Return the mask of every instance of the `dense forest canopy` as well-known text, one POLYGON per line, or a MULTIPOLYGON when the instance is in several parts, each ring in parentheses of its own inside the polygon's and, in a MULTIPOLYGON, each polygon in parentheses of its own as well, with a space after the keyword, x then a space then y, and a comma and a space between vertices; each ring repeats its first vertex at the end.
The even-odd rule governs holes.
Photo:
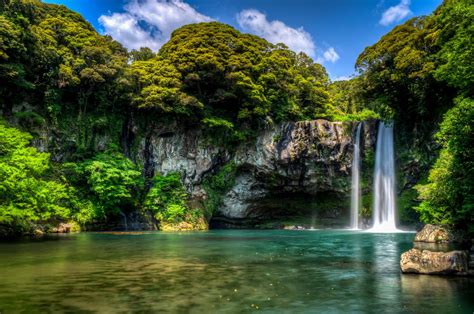
POLYGON ((398 116, 413 122, 427 120, 435 120, 453 104, 453 99, 457 94, 472 98, 474 82, 472 71, 474 56, 473 38, 474 32, 474 13, 472 1, 454 0, 447 0, 430 16, 414 18, 395 28, 383 37, 374 45, 365 49, 359 57, 356 63, 356 67, 361 74, 359 81, 361 90, 365 99, 374 106, 390 106, 398 116))
MULTIPOLYGON (((174 31, 169 41, 156 53, 145 47, 130 52, 109 36, 100 35, 78 14, 64 7, 35 0, 1 0, 0 5, 0 108, 4 119, 34 134, 45 128, 52 129, 55 135, 48 150, 66 149, 70 152, 62 163, 50 163, 49 156, 28 146, 31 136, 1 123, 0 176, 0 224, 25 227, 30 223, 49 223, 54 221, 73 220, 83 223, 96 219, 103 219, 129 209, 144 209, 152 212, 156 219, 172 221, 198 218, 199 214, 186 206, 186 194, 177 175, 143 177, 143 171, 122 153, 125 149, 120 147, 120 133, 125 122, 137 116, 156 124, 174 121, 203 129, 214 144, 231 148, 244 141, 251 140, 260 129, 279 122, 320 118, 357 121, 377 117, 394 120, 402 131, 398 137, 426 155, 438 156, 437 150, 425 149, 421 143, 432 142, 434 132, 439 131, 436 140, 441 151, 425 185, 418 184, 421 203, 417 207, 423 221, 451 224, 465 229, 472 225, 473 201, 472 126, 474 71, 474 3, 464 0, 447 0, 430 16, 414 18, 395 28, 361 53, 356 64, 359 76, 349 81, 331 82, 324 67, 302 53, 295 53, 282 44, 274 45, 259 37, 242 33, 228 25, 216 22, 186 25, 174 31), (114 144, 97 152, 91 144, 98 132, 108 132, 114 144), (55 141, 55 137, 75 139, 67 142, 55 141), (26 180, 32 183, 26 187, 20 183, 26 180), (22 181, 12 180, 14 172, 22 181)), ((208 195, 215 195, 211 208, 216 208, 227 184, 210 179, 208 195)), ((224 168, 223 177, 235 170, 224 168)), ((426 158, 426 167, 431 166, 433 160, 426 158)))
POLYGON ((281 44, 273 45, 261 38, 247 34, 243 34, 228 25, 215 22, 188 25, 174 31, 169 42, 162 47, 156 56, 145 61, 134 62, 131 66, 131 71, 138 81, 137 93, 133 98, 133 104, 139 108, 147 108, 173 115, 178 118, 202 123, 209 130, 223 132, 228 138, 239 141, 248 137, 252 131, 270 123, 292 120, 310 119, 324 115, 330 102, 328 90, 329 78, 324 68, 302 53, 297 54, 281 44))
POLYGON ((0 92, 4 113, 9 115, 12 105, 27 101, 36 105, 44 117, 53 121, 62 110, 69 111, 74 110, 82 114, 88 110, 108 107, 113 96, 121 97, 113 93, 120 81, 128 60, 127 50, 108 36, 101 36, 82 17, 63 6, 49 5, 36 1, 2 1, 0 20, 1 29, 0 76, 1 83, 0 92))
POLYGON ((303 53, 296 54, 282 44, 274 45, 256 36, 241 33, 230 26, 216 22, 187 25, 175 31, 171 39, 156 55, 146 48, 128 53, 123 47, 108 36, 101 36, 79 15, 62 6, 46 4, 36 1, 11 0, 2 3, 0 20, 2 32, 1 65, 0 78, 3 82, 0 92, 4 112, 8 114, 12 106, 23 101, 34 102, 43 108, 42 117, 52 120, 63 110, 74 111, 83 114, 88 111, 138 108, 152 110, 159 115, 165 114, 177 119, 196 120, 211 128, 220 128, 233 136, 272 121, 311 119, 326 114, 330 102, 328 89, 329 79, 324 67, 314 62, 303 53))

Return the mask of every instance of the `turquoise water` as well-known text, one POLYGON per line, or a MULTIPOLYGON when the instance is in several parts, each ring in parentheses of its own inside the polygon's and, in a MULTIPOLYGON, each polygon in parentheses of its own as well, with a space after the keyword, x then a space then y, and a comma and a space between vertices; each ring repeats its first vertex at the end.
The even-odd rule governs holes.
POLYGON ((414 234, 377 234, 343 231, 268 231, 217 230, 208 232, 184 233, 147 233, 125 234, 85 233, 62 236, 48 241, 0 243, 0 313, 33 312, 122 312, 237 313, 258 311, 267 312, 306 313, 326 312, 419 313, 472 313, 474 309, 474 279, 401 275, 399 271, 399 257, 401 252, 411 248, 414 234))

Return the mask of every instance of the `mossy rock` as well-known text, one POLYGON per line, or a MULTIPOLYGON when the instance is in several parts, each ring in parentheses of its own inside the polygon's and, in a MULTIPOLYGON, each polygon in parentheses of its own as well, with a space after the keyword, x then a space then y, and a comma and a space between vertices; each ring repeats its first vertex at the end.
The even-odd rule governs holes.
POLYGON ((208 224, 207 222, 204 218, 200 218, 192 222, 183 221, 179 222, 161 222, 160 225, 160 231, 172 232, 177 231, 191 231, 208 230, 208 224))

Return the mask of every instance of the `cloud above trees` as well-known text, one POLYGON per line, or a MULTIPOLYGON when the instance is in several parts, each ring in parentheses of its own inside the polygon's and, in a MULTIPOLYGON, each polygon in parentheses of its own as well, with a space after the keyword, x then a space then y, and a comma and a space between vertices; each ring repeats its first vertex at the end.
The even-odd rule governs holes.
POLYGON ((100 16, 99 21, 104 28, 105 32, 121 43, 129 49, 137 49, 141 47, 148 47, 156 51, 170 38, 172 31, 184 25, 193 23, 213 21, 213 19, 198 12, 188 4, 180 0, 148 0, 142 1, 134 0, 124 5, 124 13, 115 13, 100 16))
POLYGON ((302 51, 314 58, 316 46, 310 34, 301 27, 299 28, 293 28, 278 20, 269 21, 264 13, 254 9, 248 9, 240 12, 237 16, 237 21, 239 25, 243 30, 254 34, 264 38, 270 42, 275 44, 278 43, 283 43, 288 46, 291 50, 298 52, 302 51))
POLYGON ((401 2, 395 6, 393 6, 384 11, 380 20, 379 23, 384 26, 387 26, 393 23, 400 21, 412 13, 409 6, 410 6, 410 0, 401 0, 401 2))
MULTIPOLYGON (((100 16, 99 21, 103 28, 105 33, 110 35, 129 49, 138 49, 142 47, 148 47, 156 52, 168 41, 173 31, 182 26, 188 24, 213 21, 214 19, 199 12, 190 5, 182 0, 130 0, 123 8, 123 12, 114 12, 100 16)), ((269 20, 265 14, 255 9, 245 9, 236 15, 237 22, 242 30, 262 37, 272 43, 283 43, 295 52, 303 52, 321 63, 328 62, 335 63, 340 57, 332 46, 325 51, 317 51, 315 43, 311 35, 301 27, 296 28, 288 26, 284 22, 277 20, 269 20)))

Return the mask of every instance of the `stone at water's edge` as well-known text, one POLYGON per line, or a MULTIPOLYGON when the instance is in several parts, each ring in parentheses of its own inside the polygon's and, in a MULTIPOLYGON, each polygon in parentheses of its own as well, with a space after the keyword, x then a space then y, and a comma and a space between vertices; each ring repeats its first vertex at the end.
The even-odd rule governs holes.
POLYGON ((421 231, 417 233, 414 240, 416 247, 406 252, 401 255, 400 265, 402 273, 411 273, 437 275, 473 275, 473 271, 469 269, 470 261, 470 256, 468 250, 452 250, 451 245, 456 242, 458 245, 464 243, 461 237, 456 236, 452 231, 440 226, 426 224, 421 231), (451 249, 451 251, 442 251, 443 249, 447 250, 451 249))
POLYGON ((416 234, 414 242, 442 243, 448 242, 454 239, 454 238, 447 229, 436 225, 426 224, 423 229, 416 234))
POLYGON ((303 226, 297 225, 293 225, 289 226, 284 226, 283 229, 288 230, 305 230, 307 229, 303 226))
POLYGON ((175 223, 168 223, 162 222, 160 225, 160 230, 163 231, 187 231, 204 230, 208 230, 208 226, 207 222, 203 218, 199 219, 193 223, 188 222, 184 221, 175 223))
POLYGON ((56 226, 52 227, 49 231, 51 233, 68 233, 81 230, 80 229, 80 227, 77 223, 71 222, 67 223, 60 223, 56 226))
POLYGON ((402 254, 400 263, 401 271, 404 273, 431 274, 452 275, 468 275, 469 256, 467 251, 436 252, 432 252, 427 250, 420 250, 414 248, 402 254))

